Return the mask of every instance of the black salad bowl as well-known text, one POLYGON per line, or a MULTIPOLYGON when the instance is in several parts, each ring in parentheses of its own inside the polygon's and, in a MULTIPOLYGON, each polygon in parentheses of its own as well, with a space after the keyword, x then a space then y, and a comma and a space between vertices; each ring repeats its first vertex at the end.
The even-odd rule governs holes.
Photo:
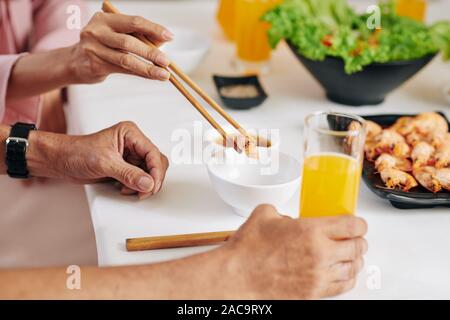
POLYGON ((414 60, 402 61, 397 61, 385 63, 374 63, 364 67, 362 71, 351 74, 346 74, 344 67, 344 62, 341 58, 329 57, 322 61, 313 61, 299 54, 297 50, 293 44, 288 42, 289 47, 300 61, 325 90, 327 98, 332 101, 341 104, 352 106, 377 105, 383 102, 388 94, 403 84, 417 73, 429 63, 437 54, 431 54, 414 60))

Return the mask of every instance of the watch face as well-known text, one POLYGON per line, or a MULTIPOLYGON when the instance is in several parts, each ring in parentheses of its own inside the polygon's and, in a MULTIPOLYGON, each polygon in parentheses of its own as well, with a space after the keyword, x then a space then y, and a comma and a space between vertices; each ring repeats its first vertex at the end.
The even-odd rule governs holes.
POLYGON ((11 139, 7 143, 7 157, 9 161, 23 161, 27 146, 28 145, 24 142, 11 139))

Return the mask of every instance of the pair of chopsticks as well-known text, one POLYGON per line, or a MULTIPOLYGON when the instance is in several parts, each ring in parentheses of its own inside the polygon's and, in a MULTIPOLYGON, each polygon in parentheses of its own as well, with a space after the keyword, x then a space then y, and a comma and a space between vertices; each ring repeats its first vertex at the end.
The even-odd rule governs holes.
MULTIPOLYGON (((181 70, 178 67, 175 63, 171 62, 166 70, 170 73, 170 81, 180 92, 200 113, 219 133, 225 141, 234 141, 229 139, 228 135, 225 131, 214 119, 207 111, 191 94, 174 75, 175 74, 183 80, 190 87, 206 102, 240 133, 248 140, 253 140, 252 138, 240 124, 236 121, 218 104, 205 92, 188 76, 181 70)), ((120 13, 120 11, 113 6, 109 0, 105 0, 103 3, 102 10, 106 13, 120 13)), ((143 35, 138 34, 134 34, 134 36, 152 48, 156 47, 148 38, 143 35)))
MULTIPOLYGON (((221 135, 225 142, 232 141, 225 131, 214 119, 207 111, 192 95, 182 84, 177 78, 176 75, 185 82, 191 88, 206 102, 251 143, 255 143, 254 138, 250 136, 242 126, 237 122, 189 77, 184 72, 179 69, 175 63, 171 62, 166 70, 170 73, 170 81, 178 90, 197 110, 221 135)), ((126 241, 126 247, 128 251, 135 251, 187 247, 218 244, 227 241, 235 231, 225 231, 220 232, 189 234, 157 237, 151 237, 128 239, 126 241)), ((106 13, 117 14, 121 12, 113 6, 108 0, 103 1, 102 10, 106 13)), ((156 47, 145 35, 134 34, 134 36, 152 48, 156 47)))

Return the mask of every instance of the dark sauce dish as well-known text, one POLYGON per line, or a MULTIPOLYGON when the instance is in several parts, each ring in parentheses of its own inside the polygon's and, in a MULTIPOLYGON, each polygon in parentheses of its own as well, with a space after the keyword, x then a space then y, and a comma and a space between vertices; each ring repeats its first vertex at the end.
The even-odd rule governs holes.
MULTIPOLYGON (((444 191, 435 194, 427 190, 421 186, 412 189, 407 192, 397 189, 391 189, 387 188, 381 179, 374 166, 374 163, 365 159, 363 165, 363 170, 362 177, 365 183, 371 191, 381 198, 389 201, 395 208, 404 209, 418 209, 440 207, 450 207, 450 192, 444 191)), ((388 114, 384 115, 361 116, 365 119, 372 121, 384 127, 388 127, 394 124, 397 119, 404 116, 415 116, 417 115, 405 114, 388 114)), ((443 113, 439 112, 438 113, 443 116, 449 121, 443 113)))
POLYGON ((250 109, 258 106, 262 104, 268 97, 259 80, 256 75, 239 77, 229 77, 214 75, 213 78, 220 97, 222 101, 228 108, 242 110, 250 109), (222 89, 226 87, 230 87, 232 86, 252 86, 255 88, 257 95, 250 97, 231 97, 223 95, 222 89))

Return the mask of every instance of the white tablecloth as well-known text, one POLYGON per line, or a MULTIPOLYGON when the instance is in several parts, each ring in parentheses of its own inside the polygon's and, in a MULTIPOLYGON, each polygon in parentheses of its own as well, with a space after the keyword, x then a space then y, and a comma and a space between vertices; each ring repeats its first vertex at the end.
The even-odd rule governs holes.
MULTIPOLYGON (((219 198, 211 188, 205 168, 201 165, 172 165, 163 190, 157 197, 142 202, 122 196, 110 185, 98 185, 86 187, 96 238, 100 266, 139 264, 171 259, 202 251, 209 248, 176 249, 131 253, 125 251, 124 242, 126 238, 157 235, 225 230, 236 228, 245 221, 234 214, 219 198)), ((377 197, 362 185, 357 214, 368 220, 370 230, 367 236, 370 248, 366 258, 366 267, 360 276, 357 288, 341 298, 450 298, 450 210, 446 208, 402 211, 394 208, 387 202, 377 197)), ((230 112, 240 123, 281 129, 281 150, 300 157, 302 125, 305 114, 322 109, 364 114, 387 113, 412 113, 430 110, 442 110, 450 117, 450 109, 441 92, 445 83, 450 81, 450 67, 438 58, 413 79, 391 95, 382 105, 375 107, 351 108, 334 104, 326 101, 322 90, 285 46, 280 46, 273 56, 271 74, 262 77, 262 82, 270 97, 263 106, 248 111, 230 112)), ((83 134, 93 132, 123 120, 133 120, 170 158, 172 131, 178 128, 192 128, 194 121, 203 121, 200 116, 169 83, 157 83, 127 76, 113 76, 102 84, 72 87, 70 91, 71 105, 69 110, 71 131, 83 134)), ((228 74, 232 71, 229 63, 234 53, 233 45, 224 40, 214 20, 215 3, 210 1, 154 2, 127 1, 119 6, 123 12, 142 15, 166 25, 188 27, 209 35, 213 40, 213 46, 207 58, 193 77, 211 96, 218 98, 211 78, 211 74, 228 74)), ((431 19, 449 17, 450 1, 436 1, 431 4, 431 19)), ((294 216, 298 213, 298 200, 296 196, 283 210, 294 216)))

